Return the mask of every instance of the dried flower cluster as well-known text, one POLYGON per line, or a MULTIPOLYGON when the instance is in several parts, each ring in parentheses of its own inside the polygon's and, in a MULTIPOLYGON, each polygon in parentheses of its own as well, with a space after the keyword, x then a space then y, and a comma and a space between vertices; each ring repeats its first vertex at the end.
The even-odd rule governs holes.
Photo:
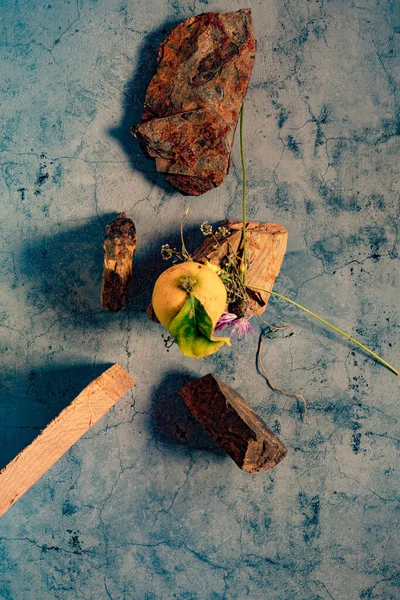
POLYGON ((204 236, 208 236, 212 234, 213 231, 211 226, 208 221, 204 221, 200 226, 200 229, 202 233, 204 236))
POLYGON ((254 333, 254 329, 250 323, 250 317, 245 317, 239 318, 233 313, 225 312, 219 319, 215 328, 215 331, 221 331, 225 329, 230 326, 232 326, 231 335, 232 336, 236 334, 239 337, 246 337, 250 333, 254 333))
POLYGON ((173 253, 173 251, 169 244, 163 244, 161 248, 161 255, 163 259, 164 260, 168 260, 172 257, 173 253))

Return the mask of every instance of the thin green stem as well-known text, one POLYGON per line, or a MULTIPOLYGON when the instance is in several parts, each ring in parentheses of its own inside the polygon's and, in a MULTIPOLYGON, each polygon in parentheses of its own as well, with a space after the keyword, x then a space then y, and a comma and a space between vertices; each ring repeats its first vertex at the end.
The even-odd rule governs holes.
POLYGON ((190 209, 190 207, 188 207, 185 212, 181 220, 180 229, 181 240, 182 250, 182 254, 186 261, 191 261, 192 259, 186 248, 184 240, 184 236, 183 229, 185 220, 190 209))
POLYGON ((240 115, 240 143, 241 159, 243 183, 242 196, 242 210, 243 242, 243 253, 240 267, 240 271, 244 285, 246 285, 247 254, 246 226, 247 218, 246 214, 247 212, 247 178, 244 151, 243 131, 244 123, 244 102, 243 102, 240 115))
POLYGON ((363 344, 358 341, 354 338, 319 316, 298 303, 283 295, 276 292, 265 289, 260 287, 247 285, 247 287, 253 290, 268 293, 280 298, 302 310, 327 326, 336 332, 342 335, 349 340, 361 348, 368 353, 394 373, 399 376, 400 375, 399 371, 378 355, 363 344))

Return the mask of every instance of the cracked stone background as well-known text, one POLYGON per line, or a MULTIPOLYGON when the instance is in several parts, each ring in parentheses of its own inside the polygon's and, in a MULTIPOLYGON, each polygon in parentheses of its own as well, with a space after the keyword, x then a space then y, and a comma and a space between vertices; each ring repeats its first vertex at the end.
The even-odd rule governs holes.
MULTIPOLYGON (((176 348, 164 349, 161 327, 149 322, 144 312, 155 278, 164 266, 159 256, 160 244, 176 240, 180 218, 187 206, 192 207, 187 222, 187 246, 199 242, 199 223, 241 217, 241 182, 238 140, 236 136, 231 172, 221 187, 199 198, 184 198, 167 185, 130 135, 128 126, 139 121, 145 90, 154 70, 158 43, 176 23, 195 13, 241 9, 240 2, 135 0, 2 0, 0 32, 0 199, 0 337, 0 460, 3 467, 97 374, 117 361, 137 380, 137 386, 85 436, 0 520, 0 597, 9 600, 98 599, 173 600, 392 600, 400 598, 398 517, 399 447, 399 386, 396 376, 291 306, 272 300, 265 317, 269 322, 292 322, 293 337, 266 340, 262 357, 274 385, 305 395, 312 424, 306 425, 296 399, 273 393, 255 367, 258 334, 199 362, 181 357, 176 348), (182 384, 211 371, 240 392, 280 436, 290 453, 273 471, 253 477, 240 471, 202 432, 185 411, 175 392, 182 384), (138 233, 135 280, 127 307, 119 314, 107 314, 99 305, 104 228, 120 210, 134 219, 138 233)), ((324 0, 251 0, 259 51, 246 101, 245 132, 249 188, 249 219, 282 223, 289 231, 288 251, 275 289, 291 296, 356 336, 399 367, 399 98, 400 4, 395 0, 324 0)))

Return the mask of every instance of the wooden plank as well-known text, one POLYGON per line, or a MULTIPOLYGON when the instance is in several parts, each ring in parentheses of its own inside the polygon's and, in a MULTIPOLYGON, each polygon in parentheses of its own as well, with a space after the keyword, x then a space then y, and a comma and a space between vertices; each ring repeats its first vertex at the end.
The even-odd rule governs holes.
POLYGON ((120 366, 115 364, 92 382, 44 429, 42 433, 0 472, 0 516, 6 512, 59 458, 109 410, 135 383, 129 374, 120 366))
POLYGON ((239 394, 212 374, 208 374, 202 378, 192 381, 179 390, 179 394, 196 419, 200 422, 209 434, 229 455, 241 469, 253 474, 261 471, 265 471, 277 465, 287 454, 286 448, 260 417, 239 394))

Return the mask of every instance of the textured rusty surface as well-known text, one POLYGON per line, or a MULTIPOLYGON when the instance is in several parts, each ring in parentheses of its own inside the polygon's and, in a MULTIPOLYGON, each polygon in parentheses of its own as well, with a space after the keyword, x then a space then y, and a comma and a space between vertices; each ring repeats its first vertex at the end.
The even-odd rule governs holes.
POLYGON ((101 301, 103 308, 117 313, 124 305, 130 282, 132 275, 132 267, 133 259, 136 249, 136 230, 133 221, 124 213, 120 213, 112 223, 107 226, 104 244, 104 261, 101 296, 101 301))
POLYGON ((196 419, 200 422, 215 442, 225 450, 241 469, 253 474, 261 471, 265 471, 277 465, 287 455, 287 449, 261 418, 236 391, 213 375, 209 374, 189 383, 179 390, 179 394, 196 419))
POLYGON ((147 90, 141 124, 131 129, 146 155, 155 158, 157 171, 168 173, 167 180, 184 194, 199 195, 221 184, 229 169, 232 142, 242 102, 246 94, 255 57, 256 46, 250 8, 235 12, 223 13, 207 13, 189 18, 177 26, 159 47, 158 68, 147 90))

